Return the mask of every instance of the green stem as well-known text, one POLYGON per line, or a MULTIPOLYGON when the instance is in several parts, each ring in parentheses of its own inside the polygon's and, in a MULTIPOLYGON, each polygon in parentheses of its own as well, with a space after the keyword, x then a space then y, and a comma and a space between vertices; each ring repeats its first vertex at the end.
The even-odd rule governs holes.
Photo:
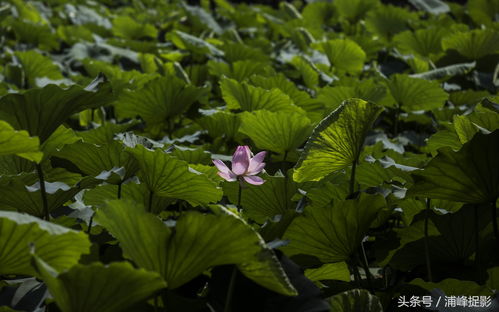
POLYGON ((239 181, 238 196, 237 206, 236 206, 238 211, 241 211, 242 207, 241 206, 242 190, 242 183, 243 182, 239 181))
MULTIPOLYGON (((479 253, 480 253, 480 248, 479 243, 480 245, 479 228, 479 220, 478 205, 474 205, 474 217, 475 245, 475 263, 477 270, 477 272, 480 272, 480 263, 481 261, 479 253)), ((480 275, 478 279, 479 280, 481 280, 480 275)))
POLYGON ((236 265, 233 265, 233 267, 230 280, 227 294, 226 301, 224 309, 224 312, 229 312, 231 311, 232 299, 235 287, 235 283, 237 275, 237 269, 236 265))
POLYGON ((45 220, 49 221, 50 217, 48 205, 47 195, 45 185, 45 183, 43 171, 40 164, 36 164, 36 172, 37 170, 40 186, 41 196, 44 213, 45 220))
POLYGON ((375 293, 374 290, 373 279, 370 272, 367 257, 363 243, 364 242, 361 242, 360 247, 362 255, 362 261, 359 261, 362 263, 366 276, 368 284, 369 291, 373 294, 375 293))
POLYGON ((349 197, 352 196, 355 191, 355 180, 356 168, 358 160, 359 159, 355 159, 355 160, 352 165, 350 180, 349 187, 349 197))
POLYGON ((497 212, 496 201, 498 200, 494 200, 491 204, 492 214, 492 218, 494 234, 497 241, 499 244, 499 235, 497 217, 497 212))
POLYGON ((121 199, 122 187, 122 185, 123 181, 121 181, 118 185, 117 195, 117 199, 121 199))
POLYGON ((357 265, 355 261, 351 261, 351 267, 353 272, 354 278, 354 280, 360 289, 362 287, 361 282, 362 279, 361 278, 359 270, 357 265))
POLYGON ((93 222, 93 215, 92 215, 89 221, 88 227, 86 232, 89 236, 90 234, 93 222))
POLYGON ((148 212, 152 213, 150 212, 152 212, 152 207, 153 195, 153 191, 151 191, 149 192, 148 205, 148 212))
POLYGON ((428 281, 432 283, 432 275, 431 264, 429 248, 429 238, 428 231, 429 215, 431 207, 431 199, 427 197, 426 204, 425 214, 424 233, 424 240, 425 256, 426 260, 427 272, 428 281))
POLYGON ((398 135, 399 121, 399 117, 401 109, 400 105, 397 105, 396 111, 395 112, 394 129, 394 136, 396 136, 398 135))

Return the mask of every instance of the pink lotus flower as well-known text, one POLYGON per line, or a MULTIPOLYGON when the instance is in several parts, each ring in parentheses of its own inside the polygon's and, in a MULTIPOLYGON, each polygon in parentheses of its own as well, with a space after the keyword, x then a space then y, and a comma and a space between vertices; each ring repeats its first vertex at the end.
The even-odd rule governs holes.
POLYGON ((241 183, 243 178, 248 183, 255 185, 260 185, 264 183, 264 180, 256 175, 262 171, 265 166, 264 159, 266 155, 266 152, 261 152, 253 156, 248 146, 238 146, 232 157, 232 171, 220 160, 213 160, 213 162, 219 171, 217 174, 227 181, 233 182, 239 180, 241 183))

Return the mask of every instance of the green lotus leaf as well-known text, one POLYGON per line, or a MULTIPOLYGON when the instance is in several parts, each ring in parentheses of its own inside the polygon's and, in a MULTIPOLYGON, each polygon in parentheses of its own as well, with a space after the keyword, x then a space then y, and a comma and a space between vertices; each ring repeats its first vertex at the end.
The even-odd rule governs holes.
POLYGON ((259 110, 251 113, 247 112, 241 114, 242 123, 240 128, 240 132, 250 137, 257 147, 263 150, 268 150, 282 154, 293 151, 301 145, 307 138, 312 129, 310 120, 306 117, 297 113, 281 112, 272 112, 264 110, 259 110))
POLYGON ((444 50, 452 49, 456 50, 465 57, 471 60, 477 60, 489 54, 495 54, 499 52, 499 33, 491 29, 476 29, 466 32, 457 32, 443 39, 442 43, 444 50))
POLYGON ((15 34, 17 39, 21 42, 28 43, 36 46, 41 49, 46 50, 51 50, 58 49, 59 45, 58 38, 49 25, 43 25, 31 22, 18 19, 12 17, 13 19, 9 21, 9 24, 12 28, 15 34))
POLYGON ((460 140, 463 144, 472 139, 475 134, 480 131, 486 133, 491 132, 499 128, 499 114, 494 112, 482 112, 476 111, 468 115, 454 115, 453 122, 455 130, 460 140))
POLYGON ((15 212, 5 211, 0 211, 0 274, 15 274, 36 275, 36 272, 31 265, 30 247, 31 243, 36 249, 39 255, 44 257, 49 264, 57 269, 64 270, 69 268, 78 262, 81 255, 90 252, 90 242, 86 234, 69 229, 28 215, 15 212))
POLYGON ((387 85, 394 100, 397 106, 407 111, 430 110, 443 107, 444 102, 448 99, 448 94, 439 86, 438 82, 429 81, 400 74, 392 75, 387 82, 387 85))
POLYGON ((212 114, 204 116, 196 120, 197 123, 205 129, 212 138, 222 137, 228 140, 234 139, 238 132, 241 122, 240 115, 225 111, 219 111, 212 114))
POLYGON ((275 74, 275 71, 272 66, 266 62, 260 62, 252 60, 246 60, 236 61, 230 64, 223 62, 217 62, 210 59, 207 64, 210 74, 217 76, 221 78, 225 76, 225 77, 233 79, 237 81, 242 82, 246 80, 252 76, 258 74, 275 74))
POLYGON ((339 16, 349 20, 350 21, 357 21, 365 16, 365 14, 376 7, 379 3, 379 1, 373 0, 338 0, 332 3, 336 8, 338 12, 339 16))
POLYGON ((216 56, 223 56, 224 52, 216 47, 212 44, 204 40, 190 34, 178 30, 174 30, 176 31, 169 32, 166 37, 170 40, 180 49, 188 50, 192 52, 197 54, 204 55, 208 54, 216 56))
POLYGON ((16 129, 27 130, 31 136, 38 136, 42 144, 53 132, 72 115, 86 109, 99 107, 108 104, 114 100, 111 88, 103 76, 98 76, 91 84, 84 88, 75 85, 67 89, 63 89, 54 85, 49 85, 40 89, 32 89, 22 94, 10 94, 6 95, 0 99, 0 119, 4 120, 10 124, 16 129))
POLYGON ((420 78, 428 80, 432 80, 439 79, 448 78, 460 75, 463 75, 468 73, 475 68, 476 62, 470 63, 463 63, 455 64, 423 72, 418 72, 420 73, 410 75, 411 77, 416 78, 420 78))
POLYGON ((290 241, 289 246, 282 247, 284 251, 291 255, 302 254, 314 256, 324 263, 332 263, 344 261, 349 261, 350 257, 357 251, 371 224, 376 218, 379 212, 386 207, 386 203, 383 197, 379 195, 369 195, 362 193, 358 199, 334 201, 332 205, 328 205, 321 207, 306 207, 303 215, 295 218, 283 237, 290 241))
POLYGON ((491 296, 492 294, 487 288, 486 286, 479 285, 478 283, 471 281, 460 280, 449 278, 443 280, 437 283, 431 282, 427 282, 420 278, 418 278, 410 282, 411 285, 415 285, 427 290, 429 292, 437 288, 441 290, 448 296, 462 296, 464 293, 467 296, 478 296, 482 295, 487 296, 491 296))
POLYGON ((318 100, 323 103, 329 110, 333 110, 340 106, 342 102, 351 98, 357 98, 377 104, 378 103, 382 104, 382 102, 386 95, 386 89, 383 85, 377 84, 371 80, 365 80, 355 85, 355 87, 347 86, 325 87, 319 90, 317 97, 318 100))
POLYGON ((123 199, 140 203, 145 207, 149 207, 149 202, 152 198, 151 209, 151 212, 155 213, 159 213, 171 204, 175 200, 170 198, 153 195, 151 199, 149 196, 149 191, 146 185, 144 184, 127 183, 120 186, 110 184, 100 185, 92 189, 86 190, 83 196, 83 200, 85 204, 95 207, 102 207, 106 206, 108 201, 112 199, 123 199))
POLYGON ((257 62, 262 62, 264 63, 268 61, 269 57, 261 50, 257 48, 241 43, 233 43, 229 42, 222 47, 225 53, 225 59, 234 65, 236 61, 251 60, 257 62))
POLYGON ((469 14, 474 22, 479 25, 485 25, 488 27, 492 27, 496 19, 495 13, 499 12, 499 3, 494 0, 469 0, 467 4, 469 14))
POLYGON ((319 75, 320 75, 319 71, 311 62, 300 55, 297 55, 292 58, 290 62, 296 69, 301 76, 305 85, 310 89, 314 89, 318 87, 319 83, 319 75))
MULTIPOLYGON (((4 176, 0 177, 0 209, 5 210, 11 210, 28 213, 41 218, 45 215, 38 177, 33 173, 15 176, 4 176)), ((84 189, 93 187, 101 181, 88 177, 82 179, 79 175, 66 172, 61 175, 59 174, 53 177, 48 176, 51 173, 46 173, 46 177, 45 185, 47 192, 47 198, 48 210, 50 212, 62 206, 71 199, 79 192, 84 189)))
POLYGON ((14 154, 24 158, 28 160, 33 161, 39 163, 43 157, 43 153, 39 149, 39 142, 38 138, 34 137, 30 137, 27 131, 17 131, 13 128, 6 122, 0 120, 0 156, 10 155, 14 154))
POLYGON ((383 312, 383 306, 382 306, 379 298, 368 291, 364 289, 353 289, 338 294, 330 298, 329 300, 331 307, 331 312, 335 311, 342 312, 383 312))
POLYGON ((495 202, 499 195, 499 166, 496 160, 499 159, 499 129, 487 135, 480 133, 475 134, 472 140, 464 144, 460 150, 456 152, 449 148, 443 148, 439 150, 439 154, 431 160, 425 168, 419 171, 413 172, 414 186, 409 189, 407 196, 421 195, 427 197, 469 203, 486 203, 495 202))
POLYGON ((192 21, 195 27, 204 30, 208 29, 220 36, 223 32, 222 28, 214 18, 208 11, 201 7, 193 6, 188 5, 182 2, 181 5, 187 14, 190 21, 192 21))
POLYGON ((51 134, 47 140, 45 140, 41 146, 41 149, 44 154, 43 160, 48 159, 55 153, 61 149, 66 145, 72 144, 81 140, 75 133, 71 128, 67 128, 63 125, 61 125, 51 134))
POLYGON ((140 168, 138 175, 141 181, 146 184, 151 192, 156 195, 161 196, 186 200, 193 204, 206 204, 212 202, 217 202, 222 196, 222 191, 216 187, 216 184, 210 180, 207 176, 190 170, 187 162, 178 159, 161 150, 150 151, 141 145, 138 145, 134 148, 127 148, 127 150, 138 162, 140 168))
POLYGON ((275 112, 280 111, 304 113, 304 111, 293 103, 289 96, 284 93, 280 90, 275 88, 270 90, 253 86, 245 82, 240 83, 232 79, 226 78, 220 81, 220 86, 223 98, 227 104, 227 108, 232 110, 241 109, 245 111, 252 111, 264 109, 275 112))
POLYGON ((348 266, 345 262, 338 262, 336 263, 331 263, 325 264, 318 268, 310 269, 305 269, 305 276, 309 279, 315 282, 326 280, 338 280, 348 282, 351 280, 350 275, 351 275, 348 266))
POLYGON ((116 112, 120 118, 132 118, 139 116, 150 126, 164 123, 171 119, 185 112, 206 93, 206 88, 200 88, 187 84, 180 79, 172 76, 158 78, 148 82, 140 90, 128 90, 123 92, 116 105, 116 112))
POLYGON ((122 168, 125 170, 122 175, 122 176, 112 180, 113 181, 108 180, 109 183, 119 183, 133 176, 139 170, 138 165, 134 158, 129 153, 125 152, 125 147, 117 141, 113 141, 103 145, 98 145, 82 142, 78 142, 68 145, 54 155, 58 157, 69 160, 74 164, 85 174, 94 177, 99 176, 101 173, 112 170, 114 168, 122 168))
POLYGON ((434 15, 445 14, 443 13, 448 13, 450 12, 450 8, 448 4, 447 5, 444 1, 438 0, 411 0, 410 3, 418 9, 424 11, 425 11, 434 15))
POLYGON ((59 68, 53 63, 51 59, 35 51, 30 51, 22 52, 18 51, 13 54, 19 61, 22 66, 24 73, 26 81, 27 80, 29 87, 37 87, 37 78, 41 78, 45 77, 54 80, 60 80, 64 78, 61 73, 59 68))
POLYGON ((400 52, 404 54, 413 54, 435 61, 437 60, 439 56, 443 51, 441 43, 442 39, 449 33, 445 28, 428 28, 426 29, 419 29, 413 32, 411 31, 405 31, 396 35, 393 39, 400 52))
POLYGON ((331 173, 345 168, 357 161, 363 147, 365 138, 379 114, 381 113, 381 109, 373 104, 359 99, 351 99, 346 101, 328 116, 320 122, 313 132, 306 144, 300 159, 295 167, 295 171, 293 175, 294 180, 298 182, 311 181, 317 181, 331 173))
POLYGON ((108 207, 101 209, 97 212, 96 220, 106 228, 119 241, 125 256, 141 267, 160 273, 167 283, 168 288, 173 289, 179 287, 202 273, 207 269, 214 266, 228 264, 236 264, 246 276, 263 286, 282 294, 289 295, 297 294, 272 252, 265 245, 263 241, 255 231, 238 218, 230 214, 222 213, 217 215, 194 212, 189 212, 182 215, 173 224, 167 225, 151 214, 145 212, 142 205, 131 202, 114 200, 109 202, 108 207))
MULTIPOLYGON (((262 224, 269 219, 273 219, 277 216, 283 216, 287 211, 295 209, 296 205, 292 200, 292 196, 297 192, 297 186, 292 180, 281 175, 270 176, 267 173, 260 176, 265 180, 264 184, 256 186, 247 184, 241 192, 241 205, 245 213, 250 218, 262 224)), ((238 203, 238 184, 228 182, 224 184, 224 193, 232 203, 238 203)))
POLYGON ((355 42, 351 40, 347 39, 333 39, 335 40, 330 40, 321 44, 322 49, 326 55, 330 63, 332 68, 340 71, 344 71, 350 73, 357 73, 362 71, 364 63, 366 60, 366 54, 359 45, 355 42))
POLYGON ((43 260, 37 249, 33 258, 34 265, 45 283, 58 306, 62 312, 82 312, 86 311, 105 312, 118 312, 123 311, 137 303, 152 297, 156 292, 165 287, 165 283, 157 273, 135 268, 129 263, 123 262, 116 262, 106 265, 99 263, 94 263, 87 265, 76 264, 66 271, 57 270, 43 260))
POLYGON ((385 39, 389 39, 398 33, 409 29, 409 23, 417 19, 417 15, 403 8, 397 7, 390 5, 382 5, 373 10, 368 13, 365 21, 366 27, 368 31, 385 39))
POLYGON ((138 39, 149 38, 156 39, 158 31, 153 25, 145 23, 139 23, 134 19, 128 16, 117 16, 113 21, 113 32, 116 36, 128 39, 138 39))

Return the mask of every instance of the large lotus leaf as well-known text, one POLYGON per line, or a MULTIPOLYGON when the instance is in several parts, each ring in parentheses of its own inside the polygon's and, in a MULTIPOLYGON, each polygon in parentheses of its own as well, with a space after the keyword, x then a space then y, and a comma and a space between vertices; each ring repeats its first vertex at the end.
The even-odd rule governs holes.
POLYGON ((359 45, 355 42, 351 40, 347 39, 335 39, 322 43, 320 46, 326 55, 332 67, 337 70, 352 73, 357 73, 362 71, 364 63, 366 59, 366 54, 359 45))
POLYGON ((158 78, 147 83, 140 90, 131 90, 125 91, 119 99, 116 109, 118 116, 123 118, 140 116, 148 125, 160 124, 165 122, 169 119, 183 113, 189 109, 192 104, 193 104, 203 96, 206 90, 203 88, 199 88, 192 85, 188 85, 180 79, 172 76, 158 78))
MULTIPOLYGON (((85 191, 83 198, 84 204, 96 207, 104 207, 110 199, 124 199, 139 203, 148 208, 150 199, 148 192, 147 186, 144 184, 127 183, 120 186, 110 184, 100 185, 92 189, 85 191)), ((174 200, 170 198, 158 196, 153 194, 151 206, 151 212, 155 213, 159 213, 171 204, 174 200)))
POLYGON ((135 148, 127 148, 127 151, 133 155, 139 164, 140 170, 138 173, 140 180, 147 185, 150 191, 159 196, 181 199, 186 200, 195 204, 204 204, 212 202, 217 202, 222 197, 222 191, 205 175, 197 172, 193 172, 188 166, 187 162, 179 160, 162 150, 151 151, 138 144, 135 148))
POLYGON ((399 74, 391 76, 387 83, 390 92, 396 103, 396 105, 407 111, 430 110, 442 107, 444 103, 448 98, 448 94, 439 86, 438 82, 429 81, 411 77, 407 75, 399 74))
POLYGON ((212 44, 204 40, 197 37, 181 31, 177 31, 169 32, 166 37, 174 43, 179 49, 183 49, 188 50, 194 53, 204 55, 208 54, 216 56, 223 56, 225 53, 212 44))
POLYGON ((312 98, 307 92, 299 90, 296 85, 282 74, 278 74, 270 77, 259 75, 254 75, 250 78, 253 85, 269 90, 276 88, 280 90, 289 96, 294 103, 296 105, 304 109, 311 118, 316 117, 312 120, 320 120, 323 116, 323 104, 316 99, 312 98))
POLYGON ((233 215, 224 213, 218 215, 189 212, 183 215, 176 221, 174 226, 166 224, 156 217, 145 212, 143 206, 130 202, 114 200, 109 202, 108 207, 101 209, 97 212, 96 220, 106 228, 112 235, 118 239, 126 257, 131 259, 140 266, 159 273, 167 283, 168 288, 173 289, 179 287, 200 274, 210 267, 227 264, 237 264, 247 276, 263 286, 285 295, 297 294, 274 256, 269 257, 269 250, 256 232, 241 220, 233 215))
POLYGON ((365 16, 365 14, 376 7, 380 3, 376 0, 335 0, 333 3, 337 10, 339 14, 339 16, 347 19, 351 21, 357 21, 365 16))
POLYGON ((358 251, 359 247, 371 224, 376 218, 379 211, 386 207, 386 203, 383 197, 379 195, 369 195, 362 193, 358 199, 334 201, 332 205, 320 207, 315 206, 306 208, 304 214, 294 219, 283 237, 290 241, 289 245, 282 249, 291 255, 302 254, 314 256, 324 263, 331 263, 343 261, 348 261, 353 254, 358 251))
POLYGON ((81 131, 76 133, 76 135, 82 138, 84 142, 99 145, 103 145, 108 144, 114 141, 115 135, 118 133, 122 133, 126 131, 137 123, 136 121, 126 122, 128 123, 117 124, 107 121, 106 123, 96 128, 86 131, 81 131))
POLYGON ((155 39, 157 36, 157 29, 153 25, 145 23, 139 23, 134 19, 128 16, 119 16, 113 20, 113 32, 116 36, 121 37, 127 39, 136 39, 151 38, 155 39))
POLYGON ((442 46, 441 44, 442 38, 448 34, 448 30, 444 28, 429 28, 425 29, 419 29, 413 32, 411 31, 407 31, 397 34, 393 39, 400 52, 404 54, 415 54, 434 61, 437 59, 439 54, 443 52, 442 46))
POLYGON ((455 152, 450 148, 443 148, 439 150, 439 154, 429 162, 425 168, 420 171, 413 172, 415 184, 408 192, 408 196, 419 195, 434 198, 469 203, 489 203, 495 201, 499 195, 499 166, 497 162, 499 158, 499 130, 496 130, 490 134, 486 135, 481 133, 477 133, 472 140, 464 144, 460 150, 455 152))
POLYGON ((365 21, 367 30, 368 30, 374 34, 386 39, 389 39, 399 32, 409 29, 409 23, 417 19, 417 15, 402 8, 389 5, 385 6, 378 6, 378 8, 369 12, 365 21))
POLYGON ((69 229, 28 215, 15 212, 4 211, 0 211, 0 274, 18 274, 35 275, 36 271, 31 267, 30 245, 33 244, 39 255, 44 257, 49 264, 54 267, 61 270, 68 269, 79 261, 80 255, 90 252, 90 242, 86 234, 69 229))
POLYGON ((220 77, 226 76, 225 77, 233 79, 240 82, 244 81, 254 75, 259 74, 274 74, 276 70, 266 62, 259 62, 252 60, 248 60, 236 61, 230 64, 223 62, 218 62, 210 60, 207 64, 210 74, 220 77))
POLYGON ((14 154, 22 157, 26 159, 31 161, 40 162, 42 158, 43 154, 39 151, 39 142, 38 138, 34 137, 30 137, 26 131, 16 131, 7 123, 1 120, 0 121, 0 156, 10 155, 14 154))
POLYGON ((32 44, 39 47, 41 49, 48 50, 57 49, 59 46, 58 38, 49 25, 43 25, 17 19, 14 18, 9 21, 9 25, 15 33, 16 37, 20 42, 32 44))
POLYGON ((319 84, 319 78, 320 70, 309 60, 301 55, 296 55, 290 60, 290 64, 293 65, 301 76, 306 87, 313 89, 317 88, 319 84))
POLYGON ((305 276, 312 281, 316 282, 320 281, 329 280, 338 280, 343 281, 350 282, 351 278, 350 277, 351 275, 346 262, 339 262, 335 263, 331 263, 325 264, 318 268, 310 269, 305 269, 305 276))
MULTIPOLYGON (((250 218, 260 223, 264 223, 266 220, 275 218, 277 216, 283 216, 288 210, 294 210, 296 205, 292 200, 293 195, 297 192, 297 186, 292 180, 281 175, 272 176, 265 174, 260 176, 265 180, 264 184, 258 186, 246 184, 241 193, 241 205, 245 214, 250 218)), ((224 193, 232 203, 238 203, 238 184, 227 182, 224 185, 224 193)))
POLYGON ((29 87, 36 87, 37 83, 36 82, 37 78, 41 78, 45 77, 54 80, 58 80, 63 79, 62 74, 57 66, 53 63, 51 59, 35 51, 31 51, 21 52, 20 51, 13 53, 19 61, 22 66, 24 72, 25 78, 28 82, 29 87))
POLYGON ((368 291, 364 289, 353 289, 341 293, 334 296, 329 299, 331 307, 331 312, 383 312, 383 307, 378 297, 372 294, 368 291))
POLYGON ((306 116, 295 113, 283 112, 272 112, 264 110, 261 110, 250 113, 246 112, 241 115, 242 123, 240 132, 250 137, 257 147, 264 150, 268 150, 282 154, 293 151, 303 143, 309 135, 312 129, 311 121, 306 116))
POLYGON ((276 112, 280 111, 304 113, 302 109, 296 106, 290 98, 290 97, 278 89, 267 90, 263 88, 253 86, 245 82, 239 83, 238 81, 228 78, 221 80, 220 85, 223 98, 227 104, 227 108, 233 110, 241 109, 245 111, 253 111, 263 109, 276 112))
POLYGON ((472 139, 475 134, 480 131, 486 133, 491 132, 499 128, 499 114, 494 112, 488 111, 476 111, 468 115, 462 115, 460 116, 454 115, 453 121, 454 127, 457 134, 460 140, 463 144, 472 139))
POLYGON ((188 15, 190 21, 194 24, 196 28, 203 30, 209 29, 218 35, 220 35, 224 32, 222 28, 214 18, 208 11, 201 7, 195 6, 191 6, 181 2, 182 7, 188 15))
POLYGON ((471 60, 477 60, 489 54, 494 54, 499 52, 499 33, 491 29, 476 29, 466 32, 457 32, 443 39, 442 44, 444 49, 453 49, 458 51, 462 55, 471 60))
POLYGON ((262 50, 242 43, 235 43, 227 42, 223 47, 225 54, 225 58, 228 62, 233 63, 239 61, 246 60, 250 60, 258 62, 268 62, 269 56, 265 54, 262 50))
POLYGON ((496 20, 496 15, 499 11, 499 3, 495 0, 468 0, 467 5, 469 14, 474 22, 479 25, 483 24, 490 28, 496 20))
POLYGON ((197 123, 205 129, 212 138, 223 137, 228 140, 233 139, 237 135, 241 122, 240 115, 229 112, 223 111, 218 111, 218 112, 202 117, 196 120, 197 123))
MULTIPOLYGON (((19 212, 24 212, 39 217, 45 216, 38 177, 34 174, 27 174, 16 176, 4 176, 0 178, 0 209, 7 210, 15 210, 19 212)), ((92 187, 101 182, 89 177, 75 180, 75 174, 67 174, 58 178, 57 176, 53 177, 46 176, 45 186, 47 194, 48 211, 50 212, 60 207, 73 198, 77 193, 83 189, 92 187)))
POLYGON ((55 156, 69 160, 79 168, 85 174, 95 177, 106 171, 110 171, 114 168, 124 168, 125 171, 121 179, 115 180, 114 183, 118 183, 123 180, 125 180, 134 175, 139 170, 138 165, 134 158, 129 153, 125 152, 125 147, 117 141, 113 141, 103 145, 98 145, 82 142, 78 142, 70 145, 66 145, 63 149, 55 154, 55 156))
POLYGON ((298 182, 309 181, 316 181, 335 171, 340 170, 354 163, 360 155, 365 138, 379 114, 381 113, 381 109, 375 105, 359 99, 350 99, 345 102, 322 121, 314 130, 311 136, 307 142, 303 153, 295 168, 293 176, 294 180, 298 182))
POLYGON ((317 97, 318 100, 323 103, 328 109, 333 110, 340 106, 343 101, 352 98, 357 98, 374 103, 380 103, 386 95, 386 87, 382 85, 379 85, 370 80, 364 80, 364 81, 357 83, 355 87, 347 86, 325 87, 319 90, 317 97))
POLYGON ((491 296, 493 293, 484 286, 472 281, 467 281, 450 278, 445 279, 437 283, 431 282, 427 282, 420 278, 417 278, 410 282, 411 285, 415 285, 427 290, 427 291, 431 291, 437 288, 443 291, 445 295, 449 296, 463 296, 464 293, 467 296, 491 296))
POLYGON ((8 94, 0 99, 0 119, 4 120, 17 129, 27 130, 31 136, 38 136, 41 144, 63 123, 72 115, 86 109, 99 107, 107 104, 113 101, 114 97, 110 86, 103 76, 99 76, 90 84, 84 88, 75 85, 67 89, 63 89, 54 85, 49 85, 40 89, 32 89, 22 94, 8 94))
POLYGON ((135 268, 129 263, 123 262, 115 262, 108 265, 97 263, 86 265, 77 264, 66 271, 56 270, 46 262, 36 248, 36 253, 33 257, 36 269, 47 286, 56 303, 62 312, 84 312, 88 311, 103 312, 119 312, 124 311, 135 304, 153 296, 160 289, 165 288, 166 284, 157 273, 135 268))
POLYGON ((76 142, 81 140, 75 133, 71 128, 67 128, 63 125, 61 125, 50 135, 48 139, 44 141, 40 148, 43 153, 43 160, 49 159, 52 155, 68 144, 72 144, 76 142))

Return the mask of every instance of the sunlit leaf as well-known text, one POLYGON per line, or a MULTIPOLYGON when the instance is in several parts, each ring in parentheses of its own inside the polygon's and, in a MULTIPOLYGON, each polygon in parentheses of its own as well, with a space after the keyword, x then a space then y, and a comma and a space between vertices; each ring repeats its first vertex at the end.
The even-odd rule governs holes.
POLYGON ((387 82, 387 85, 394 100, 397 106, 407 111, 430 110, 442 107, 444 103, 448 98, 448 94, 439 86, 438 82, 429 81, 416 78, 412 78, 406 75, 396 74, 391 77, 387 82))
POLYGON ((28 136, 30 135, 25 131, 15 131, 9 124, 5 122, 0 120, 0 154, 1 156, 14 154, 22 157, 27 159, 31 161, 40 162, 42 158, 43 154, 39 151, 39 140, 36 138, 28 136))
POLYGON ((356 73, 362 71, 364 63, 366 59, 366 54, 358 44, 351 40, 347 39, 336 39, 325 42, 321 44, 322 49, 326 55, 332 67, 333 68, 341 71, 345 71, 351 73, 356 73))
POLYGON ((335 171, 345 168, 357 161, 362 149, 365 138, 372 125, 382 110, 373 104, 359 99, 352 99, 346 101, 322 121, 314 130, 311 136, 307 142, 303 153, 295 168, 293 176, 296 182, 311 181, 316 181, 335 171))
POLYGON ((442 43, 444 50, 453 49, 458 51, 462 55, 471 60, 477 60, 489 54, 494 54, 499 52, 499 32, 489 29, 476 29, 468 32, 457 32, 443 39, 442 43))

